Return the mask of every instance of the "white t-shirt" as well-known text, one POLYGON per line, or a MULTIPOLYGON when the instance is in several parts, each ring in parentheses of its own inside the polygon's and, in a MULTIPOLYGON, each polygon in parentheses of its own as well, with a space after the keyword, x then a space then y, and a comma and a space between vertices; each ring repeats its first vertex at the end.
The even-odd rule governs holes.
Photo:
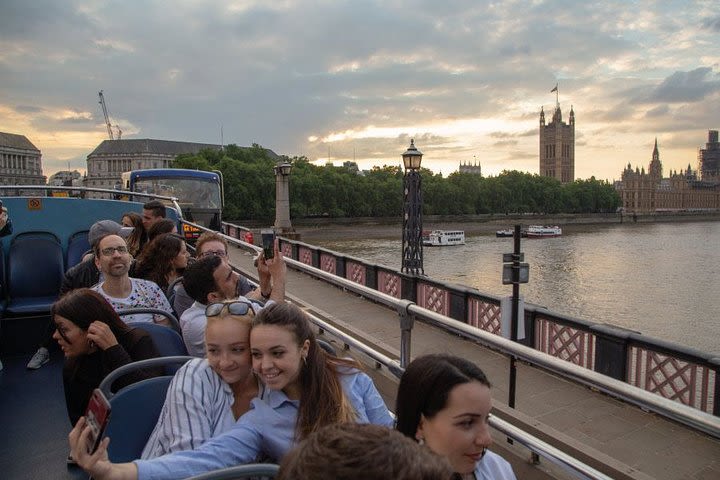
MULTIPOLYGON (((167 298, 157 284, 151 281, 142 279, 130 278, 132 288, 130 295, 124 298, 120 298, 110 297, 102 288, 104 280, 92 287, 93 290, 103 295, 117 312, 128 309, 135 308, 154 308, 162 310, 172 314, 173 312, 167 298)), ((164 318, 163 316, 150 314, 134 314, 130 315, 121 316, 124 322, 128 324, 147 322, 155 322, 164 318)))

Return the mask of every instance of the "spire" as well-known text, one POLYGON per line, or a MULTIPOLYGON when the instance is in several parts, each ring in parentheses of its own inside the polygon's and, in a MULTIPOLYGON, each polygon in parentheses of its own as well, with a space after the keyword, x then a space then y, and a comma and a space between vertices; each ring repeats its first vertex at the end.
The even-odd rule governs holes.
POLYGON ((543 126, 545 125, 545 117, 544 110, 543 106, 541 106, 540 119, 540 125, 543 126))
POLYGON ((662 165, 659 158, 659 151, 656 136, 655 143, 649 168, 649 172, 656 182, 660 182, 662 178, 662 165))
POLYGON ((574 125, 575 123, 575 119, 573 107, 571 104, 571 108, 569 116, 569 123, 570 125, 574 125))

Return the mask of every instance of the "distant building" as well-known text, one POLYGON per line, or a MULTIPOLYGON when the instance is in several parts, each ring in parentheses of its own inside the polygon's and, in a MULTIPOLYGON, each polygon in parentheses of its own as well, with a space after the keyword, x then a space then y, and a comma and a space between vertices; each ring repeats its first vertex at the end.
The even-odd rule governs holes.
POLYGON ((168 168, 173 160, 180 154, 197 154, 203 149, 221 150, 221 145, 149 139, 124 139, 120 140, 105 140, 92 152, 87 156, 87 175, 84 186, 100 188, 113 188, 121 184, 121 174, 127 171, 154 168, 168 168))
POLYGON ((63 170, 57 172, 49 177, 47 184, 51 186, 81 186, 82 175, 76 170, 71 171, 67 170, 63 170))
POLYGON ((703 180, 716 180, 720 181, 720 143, 718 140, 718 130, 708 130, 708 141, 705 149, 700 149, 698 153, 698 162, 701 175, 703 180))
POLYGON ((461 162, 459 166, 459 173, 463 173, 474 174, 482 176, 481 166, 477 161, 473 164, 461 162))
POLYGON ((624 211, 635 213, 648 213, 662 211, 700 210, 720 210, 720 182, 713 180, 698 179, 697 171, 692 170, 690 166, 684 171, 675 172, 671 171, 668 177, 663 178, 661 162, 656 138, 651 160, 647 174, 644 168, 633 168, 629 163, 622 173, 622 180, 614 185, 621 197, 624 211))
POLYGON ((0 132, 0 185, 45 185, 46 179, 42 172, 41 151, 23 135, 0 132))
POLYGON ((541 106, 539 136, 539 175, 555 178, 563 183, 569 183, 574 181, 575 158, 574 154, 575 140, 575 118, 572 106, 570 111, 568 124, 562 121, 562 115, 559 103, 557 103, 551 122, 546 125, 544 110, 541 106))

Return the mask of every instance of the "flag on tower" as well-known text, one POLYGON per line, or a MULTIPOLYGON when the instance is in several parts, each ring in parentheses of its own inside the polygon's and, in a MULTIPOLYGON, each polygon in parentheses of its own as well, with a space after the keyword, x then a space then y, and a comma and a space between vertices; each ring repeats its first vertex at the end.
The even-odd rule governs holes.
POLYGON ((553 93, 551 92, 557 92, 558 88, 558 84, 556 82, 556 86, 549 92, 553 93))

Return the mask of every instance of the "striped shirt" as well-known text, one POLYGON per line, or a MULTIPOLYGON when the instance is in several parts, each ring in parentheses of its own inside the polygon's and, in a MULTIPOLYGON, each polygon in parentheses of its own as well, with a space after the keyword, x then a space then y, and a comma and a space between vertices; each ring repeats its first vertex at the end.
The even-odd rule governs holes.
POLYGON ((141 459, 150 459, 172 452, 195 449, 210 438, 228 430, 236 423, 231 408, 234 401, 234 396, 228 384, 211 368, 206 359, 194 359, 189 361, 178 370, 169 386, 165 401, 157 423, 141 455, 141 459))

